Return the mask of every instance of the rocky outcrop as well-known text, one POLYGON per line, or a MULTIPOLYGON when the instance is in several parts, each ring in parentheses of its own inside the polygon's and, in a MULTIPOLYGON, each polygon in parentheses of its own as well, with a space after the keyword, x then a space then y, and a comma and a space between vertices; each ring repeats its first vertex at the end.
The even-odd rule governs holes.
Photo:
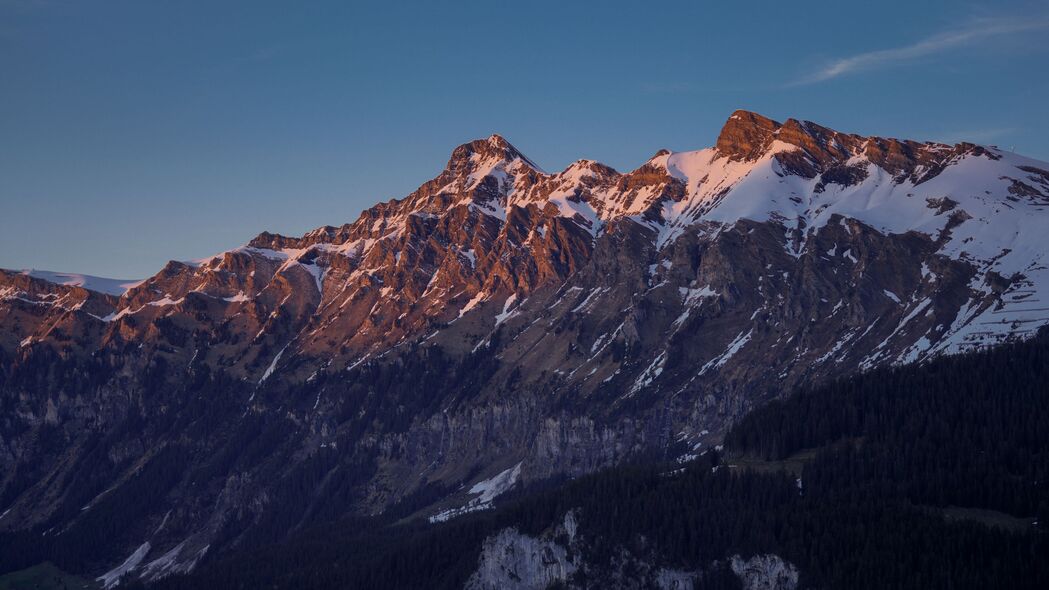
POLYGON ((741 160, 745 161, 756 160, 768 150, 777 132, 783 126, 778 122, 750 111, 736 110, 729 118, 719 134, 715 145, 719 153, 731 160, 741 160))
POLYGON ((577 549, 572 547, 576 542, 576 524, 573 513, 567 513, 562 525, 543 538, 536 538, 522 534, 515 529, 507 529, 485 540, 482 548, 477 571, 470 577, 465 586, 466 590, 520 590, 545 589, 556 583, 565 583, 580 569, 581 559, 577 549))
POLYGON ((746 560, 737 554, 724 561, 715 561, 697 572, 656 566, 659 556, 639 558, 621 547, 609 564, 590 561, 591 545, 585 535, 575 512, 571 511, 565 514, 563 522, 545 531, 538 537, 523 534, 515 528, 507 528, 483 541, 477 567, 463 587, 467 590, 543 590, 550 587, 573 589, 610 588, 658 588, 662 590, 689 590, 702 587, 704 578, 722 568, 727 568, 738 578, 743 590, 793 590, 798 586, 799 573, 794 565, 773 554, 755 555, 746 560))
POLYGON ((745 560, 737 555, 730 558, 730 566, 732 570, 739 578, 744 590, 794 590, 798 584, 799 575, 797 570, 792 564, 773 554, 757 555, 745 560))

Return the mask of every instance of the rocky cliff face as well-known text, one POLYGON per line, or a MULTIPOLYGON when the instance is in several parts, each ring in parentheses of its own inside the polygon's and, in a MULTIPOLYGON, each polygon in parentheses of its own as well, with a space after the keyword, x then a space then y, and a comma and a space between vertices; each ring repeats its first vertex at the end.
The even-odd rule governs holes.
POLYGON ((154 577, 189 566, 225 547, 279 537, 298 527, 352 513, 379 513, 403 501, 420 515, 455 514, 485 493, 468 491, 516 467, 515 482, 590 471, 634 454, 686 455, 716 443, 726 426, 748 409, 799 384, 1021 337, 1049 321, 1039 297, 1049 289, 1049 251, 1041 237, 1049 227, 1049 165, 980 145, 922 143, 840 133, 809 122, 777 122, 750 112, 732 114, 713 148, 681 153, 661 151, 633 172, 622 173, 592 161, 577 161, 559 174, 545 173, 499 135, 458 146, 441 174, 404 199, 375 205, 352 223, 291 237, 263 233, 243 247, 192 263, 174 262, 118 297, 8 271, 0 275, 0 528, 82 540, 107 521, 107 538, 83 558, 100 574, 142 552, 129 574, 154 577))

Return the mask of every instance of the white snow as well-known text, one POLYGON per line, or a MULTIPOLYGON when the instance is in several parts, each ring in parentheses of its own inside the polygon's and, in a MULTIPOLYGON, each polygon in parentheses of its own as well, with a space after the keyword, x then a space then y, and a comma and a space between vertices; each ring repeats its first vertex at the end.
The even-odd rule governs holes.
POLYGON ((473 249, 470 249, 459 252, 469 263, 471 269, 476 267, 476 254, 473 249))
POLYGON ((516 483, 521 471, 521 461, 514 466, 488 479, 479 482, 473 485, 468 493, 473 494, 480 494, 475 500, 482 504, 489 503, 498 496, 507 491, 516 483))
POLYGON ((607 288, 597 288, 591 290, 583 301, 571 310, 573 314, 585 311, 591 307, 596 300, 595 298, 599 298, 601 294, 607 291, 607 288))
POLYGON ((77 286, 90 290, 117 296, 123 295, 129 289, 142 283, 142 280, 115 279, 77 273, 67 273, 33 269, 23 269, 22 274, 54 283, 69 286, 77 286))
POLYGON ((558 207, 561 216, 570 218, 574 220, 593 235, 596 235, 602 224, 597 213, 590 204, 570 199, 567 195, 561 194, 554 194, 549 197, 549 201, 558 207))
POLYGON ((188 540, 183 540, 158 558, 148 563, 142 568, 141 577, 147 580, 155 580, 169 575, 188 573, 193 570, 198 562, 208 551, 211 545, 206 545, 200 549, 187 555, 183 555, 188 540))
POLYGON ((494 499, 512 488, 516 483, 520 475, 522 462, 518 462, 516 465, 503 471, 488 479, 478 482, 471 487, 468 493, 477 496, 461 507, 446 510, 429 517, 430 523, 442 522, 467 513, 491 508, 494 499))
POLYGON ((735 339, 731 342, 723 353, 707 362, 700 370, 698 374, 702 375, 712 368, 716 369, 722 366, 744 346, 750 340, 753 330, 753 328, 745 333, 740 332, 735 339))
POLYGON ((95 579, 102 583, 103 587, 108 590, 120 584, 120 578, 137 568, 138 566, 150 551, 151 546, 148 540, 138 547, 124 562, 95 579))
POLYGON ((314 279, 318 293, 323 293, 323 282, 326 271, 326 269, 316 264, 306 264, 300 263, 300 266, 309 272, 314 279))
POLYGON ((511 294, 504 303, 503 309, 495 318, 495 325, 498 326, 505 321, 514 315, 516 310, 510 310, 517 298, 517 294, 511 294))
POLYGON ((718 296, 718 292, 714 291, 709 285, 698 289, 679 287, 679 292, 683 300, 683 304, 687 306, 695 306, 697 302, 704 298, 713 298, 718 296))
POLYGON ((651 384, 654 380, 660 376, 663 371, 667 356, 666 352, 664 349, 639 376, 626 396, 632 395, 651 384))
POLYGON ((487 298, 487 294, 482 290, 477 293, 471 300, 467 302, 464 306, 459 312, 459 316, 460 318, 467 313, 473 309, 487 298))
POLYGON ((276 355, 272 360, 270 364, 265 371, 258 383, 261 385, 275 370, 278 362, 285 351, 289 345, 285 345, 276 355))

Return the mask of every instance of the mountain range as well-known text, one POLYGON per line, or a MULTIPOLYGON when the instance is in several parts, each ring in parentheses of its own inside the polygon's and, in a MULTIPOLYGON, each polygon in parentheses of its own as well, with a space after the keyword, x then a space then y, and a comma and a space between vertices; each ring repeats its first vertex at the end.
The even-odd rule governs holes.
POLYGON ((686 152, 661 151, 629 173, 586 159, 549 174, 498 134, 456 147, 442 173, 406 197, 369 207, 353 223, 318 228, 298 238, 264 232, 243 246, 194 262, 172 262, 141 283, 23 271, 0 271, 0 529, 28 566, 46 554, 62 552, 75 569, 111 587, 124 578, 151 582, 235 551, 284 540, 297 531, 350 516, 392 514, 436 524, 492 508, 509 489, 583 475, 643 457, 686 462, 722 444, 729 429, 751 411, 798 388, 1028 338, 1049 322, 1049 180, 1049 165, 991 146, 921 142, 854 135, 793 118, 781 123, 749 111, 730 115, 712 148, 686 152))

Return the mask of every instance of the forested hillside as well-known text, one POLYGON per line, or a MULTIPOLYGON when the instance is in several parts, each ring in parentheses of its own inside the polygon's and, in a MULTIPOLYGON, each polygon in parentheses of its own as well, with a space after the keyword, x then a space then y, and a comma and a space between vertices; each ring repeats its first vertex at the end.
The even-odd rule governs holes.
POLYGON ((726 568, 729 556, 775 554, 798 567, 801 588, 953 588, 1049 588, 1049 541, 1043 524, 1049 519, 1049 333, 1030 340, 968 355, 943 358, 922 365, 878 370, 774 402, 750 414, 728 434, 723 452, 711 451, 684 465, 648 463, 608 470, 565 483, 550 482, 511 495, 497 511, 468 515, 437 526, 403 519, 406 510, 299 532, 292 541, 209 563, 190 576, 163 579, 156 588, 461 588, 476 569, 484 540, 507 526, 534 537, 553 529, 566 513, 578 514, 580 549, 588 565, 560 583, 567 587, 602 587, 636 577, 638 587, 646 586, 641 574, 622 567, 625 554, 642 564, 699 572, 696 588, 737 588, 742 582, 726 568))

